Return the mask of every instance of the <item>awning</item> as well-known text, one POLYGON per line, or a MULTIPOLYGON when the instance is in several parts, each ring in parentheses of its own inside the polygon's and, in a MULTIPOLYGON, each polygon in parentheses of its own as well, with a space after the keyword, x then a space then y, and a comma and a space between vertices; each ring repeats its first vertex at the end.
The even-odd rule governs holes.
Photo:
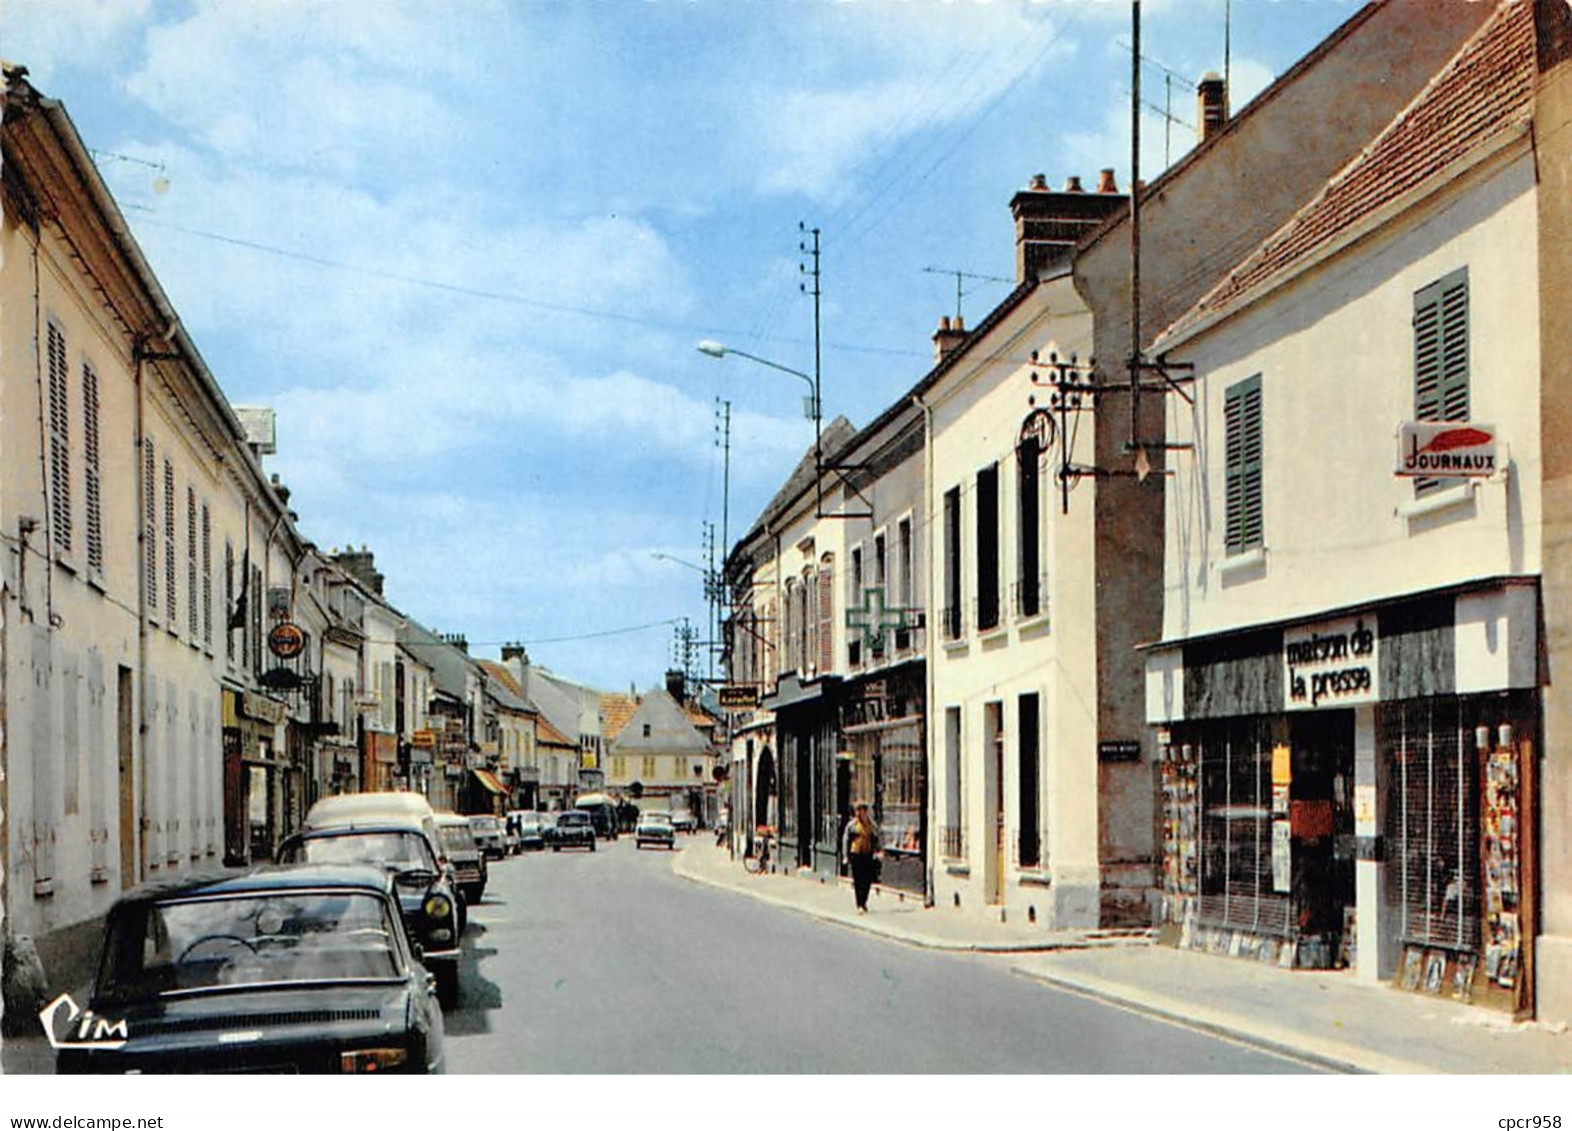
POLYGON ((489 771, 477 769, 473 769, 472 773, 488 791, 494 794, 506 796, 509 791, 497 778, 494 774, 489 771))

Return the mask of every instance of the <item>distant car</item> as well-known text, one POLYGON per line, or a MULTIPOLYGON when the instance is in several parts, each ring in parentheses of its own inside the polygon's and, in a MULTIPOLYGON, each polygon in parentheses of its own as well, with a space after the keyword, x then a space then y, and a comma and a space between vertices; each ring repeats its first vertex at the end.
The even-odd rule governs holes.
POLYGON ((614 841, 618 839, 618 831, 619 823, 616 804, 603 793, 581 794, 575 801, 574 809, 588 814, 597 833, 603 839, 614 841))
POLYGON ((399 823, 391 817, 382 823, 305 831, 288 838, 280 847, 278 858, 281 864, 366 864, 383 868, 392 878, 407 936, 418 949, 418 959, 435 975, 440 1002, 447 1007, 456 1003, 463 903, 448 872, 438 866, 434 851, 417 822, 399 823))
POLYGON ((468 817, 470 827, 477 844, 488 859, 500 860, 507 854, 504 825, 501 819, 493 815, 476 814, 468 817))
POLYGON ((445 812, 436 814, 436 821, 442 841, 443 850, 453 866, 456 884, 468 904, 475 905, 481 901, 488 879, 488 871, 485 856, 476 842, 467 819, 461 815, 445 812))
POLYGON ((678 832, 695 833, 697 826, 695 818, 688 812, 679 811, 673 813, 671 819, 674 830, 678 832))
POLYGON ((364 865, 309 865, 148 885, 123 896, 108 912, 97 976, 82 1013, 106 1023, 90 1040, 78 1041, 80 1030, 52 1017, 51 1034, 61 1039, 55 1070, 60 1073, 418 1073, 442 1071, 444 1027, 433 978, 415 958, 402 928, 391 876, 364 865))
POLYGON ((668 812, 651 810, 641 813, 636 823, 634 832, 636 848, 642 848, 647 844, 665 847, 671 849, 675 849, 675 830, 668 812))
POLYGON ((557 814, 555 823, 546 831, 546 842, 554 853, 568 847, 585 848, 592 852, 596 851, 596 830, 590 813, 580 810, 566 810, 557 814))
POLYGON ((549 815, 537 812, 521 811, 510 815, 514 823, 515 850, 520 852, 528 850, 544 850, 546 846, 546 832, 551 823, 549 815))

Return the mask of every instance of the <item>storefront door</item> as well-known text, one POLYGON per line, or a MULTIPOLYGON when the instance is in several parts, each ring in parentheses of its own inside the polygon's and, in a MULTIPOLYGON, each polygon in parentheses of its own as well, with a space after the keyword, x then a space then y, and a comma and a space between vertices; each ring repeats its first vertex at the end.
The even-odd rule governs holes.
POLYGON ((1353 797, 1355 714, 1350 710, 1293 715, 1290 722, 1292 773, 1290 809, 1294 879, 1294 902, 1302 965, 1326 967, 1343 964, 1353 934, 1356 899, 1353 797))

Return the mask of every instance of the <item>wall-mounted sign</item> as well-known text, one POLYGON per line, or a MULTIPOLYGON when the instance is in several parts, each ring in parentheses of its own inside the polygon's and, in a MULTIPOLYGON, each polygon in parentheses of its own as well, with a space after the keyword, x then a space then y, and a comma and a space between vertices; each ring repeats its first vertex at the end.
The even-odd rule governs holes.
POLYGON ((1499 468, 1495 426, 1468 422, 1407 422, 1399 425, 1397 460, 1394 470, 1396 475, 1407 477, 1487 477, 1495 474, 1499 468))
POLYGON ((1114 740, 1100 740, 1098 744, 1098 758, 1101 762, 1139 761, 1141 750, 1139 741, 1132 739, 1116 739, 1114 740))
POLYGON ((1358 617, 1285 630, 1283 640, 1285 708, 1301 710, 1379 702, 1379 669, 1378 642, 1374 620, 1358 617))
POLYGON ((743 710, 757 708, 759 700, 759 692, 757 687, 748 685, 724 685, 719 688, 717 693, 720 707, 724 709, 743 710))
POLYGON ((291 659, 297 657, 304 651, 306 643, 305 632, 297 625, 288 621, 283 621, 272 628, 267 637, 269 649, 274 656, 283 659, 291 659))
POLYGON ((290 586, 270 586, 267 591, 267 608, 270 620, 278 621, 285 620, 290 616, 292 601, 292 592, 290 586))
POLYGON ((434 748, 436 744, 436 734, 430 730, 416 730, 411 733, 410 742, 413 747, 422 748, 434 748))

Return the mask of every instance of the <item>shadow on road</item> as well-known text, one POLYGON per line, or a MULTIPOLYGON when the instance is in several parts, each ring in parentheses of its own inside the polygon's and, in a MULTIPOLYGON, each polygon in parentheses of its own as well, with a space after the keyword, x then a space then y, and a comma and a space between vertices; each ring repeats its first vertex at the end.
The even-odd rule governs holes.
MULTIPOLYGON (((459 986, 457 1004, 443 1015, 446 1033, 452 1037, 489 1032, 490 1026, 486 1013, 502 1008, 503 998, 500 986, 481 975, 481 963, 497 953, 496 947, 486 947, 482 941, 487 931, 486 926, 472 919, 467 926, 461 945, 458 979, 459 986)), ((482 901, 483 906, 491 906, 493 901, 482 901)))

